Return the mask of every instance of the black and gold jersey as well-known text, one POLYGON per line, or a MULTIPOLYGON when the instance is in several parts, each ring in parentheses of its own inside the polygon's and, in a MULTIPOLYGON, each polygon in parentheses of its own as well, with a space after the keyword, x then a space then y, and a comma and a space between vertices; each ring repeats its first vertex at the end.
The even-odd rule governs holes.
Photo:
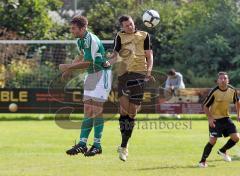
POLYGON ((227 86, 229 87, 225 90, 223 90, 219 89, 219 86, 213 88, 203 103, 203 106, 205 106, 209 108, 210 110, 210 112, 214 118, 215 119, 220 119, 224 117, 229 117, 229 112, 230 104, 234 103, 234 104, 239 101, 239 98, 238 98, 236 89, 234 88, 230 85, 227 86))
POLYGON ((118 76, 120 76, 127 72, 133 72, 143 74, 145 75, 147 70, 147 64, 145 51, 147 50, 151 50, 150 38, 148 33, 146 32, 137 30, 133 33, 118 32, 114 42, 114 51, 118 52, 118 57, 117 72, 118 76))

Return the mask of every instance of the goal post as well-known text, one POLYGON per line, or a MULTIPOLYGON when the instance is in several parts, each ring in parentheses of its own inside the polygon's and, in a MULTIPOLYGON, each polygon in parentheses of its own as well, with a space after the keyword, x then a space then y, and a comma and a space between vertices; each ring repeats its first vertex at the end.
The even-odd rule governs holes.
MULTIPOLYGON (((78 53, 76 44, 76 40, 0 40, 0 88, 47 88, 51 80, 59 73, 58 69, 58 65, 62 63, 67 63, 71 62, 78 53)), ((106 48, 112 48, 113 40, 104 40, 102 41, 106 48)))

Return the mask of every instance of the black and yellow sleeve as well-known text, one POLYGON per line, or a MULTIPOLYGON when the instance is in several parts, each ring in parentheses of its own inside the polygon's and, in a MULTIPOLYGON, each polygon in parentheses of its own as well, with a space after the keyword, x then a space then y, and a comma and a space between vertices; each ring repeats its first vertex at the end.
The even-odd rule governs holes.
POLYGON ((214 93, 217 89, 217 87, 211 90, 211 91, 206 98, 203 103, 203 106, 210 107, 213 103, 215 99, 214 94, 214 93))
POLYGON ((233 98, 233 102, 234 104, 239 101, 239 98, 236 90, 235 90, 233 98))

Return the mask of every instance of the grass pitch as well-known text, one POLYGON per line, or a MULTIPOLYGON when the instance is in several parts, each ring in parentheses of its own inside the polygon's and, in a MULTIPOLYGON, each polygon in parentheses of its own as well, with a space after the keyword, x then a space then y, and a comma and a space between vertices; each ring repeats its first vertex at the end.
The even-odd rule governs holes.
MULTIPOLYGON (((78 139, 79 133, 78 129, 70 130, 59 128, 53 120, 45 121, 0 121, 0 176, 72 176, 76 175, 81 176, 116 176, 120 176, 124 175, 133 176, 151 176, 155 175, 168 176, 197 176, 202 175, 227 176, 235 176, 239 175, 240 153, 240 148, 238 144, 228 152, 233 157, 233 161, 229 163, 223 161, 221 157, 216 154, 217 149, 221 147, 228 139, 220 139, 214 148, 208 160, 209 168, 198 168, 198 162, 201 156, 203 148, 207 142, 208 138, 208 129, 206 120, 191 121, 186 120, 142 121, 137 122, 129 147, 129 156, 127 161, 123 162, 118 159, 118 155, 116 151, 120 141, 120 134, 118 125, 118 121, 109 121, 105 123, 102 143, 103 149, 103 154, 90 158, 86 158, 80 154, 72 157, 66 155, 64 151, 73 145, 75 139, 78 139)), ((89 141, 92 144, 92 132, 89 141)))

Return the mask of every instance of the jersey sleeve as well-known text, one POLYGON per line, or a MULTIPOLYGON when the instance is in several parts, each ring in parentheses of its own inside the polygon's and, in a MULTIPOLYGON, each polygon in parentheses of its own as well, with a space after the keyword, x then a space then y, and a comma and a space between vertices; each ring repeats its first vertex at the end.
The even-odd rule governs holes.
POLYGON ((237 94, 237 91, 235 90, 233 98, 233 102, 234 104, 239 101, 239 98, 237 94))
POLYGON ((214 90, 212 90, 208 95, 206 98, 203 103, 203 106, 210 107, 213 103, 215 99, 214 94, 214 90))
POLYGON ((151 50, 152 48, 149 34, 148 33, 144 41, 144 50, 151 50))
POLYGON ((117 52, 119 52, 121 49, 121 39, 119 35, 117 33, 117 35, 114 40, 114 49, 113 50, 117 52))

